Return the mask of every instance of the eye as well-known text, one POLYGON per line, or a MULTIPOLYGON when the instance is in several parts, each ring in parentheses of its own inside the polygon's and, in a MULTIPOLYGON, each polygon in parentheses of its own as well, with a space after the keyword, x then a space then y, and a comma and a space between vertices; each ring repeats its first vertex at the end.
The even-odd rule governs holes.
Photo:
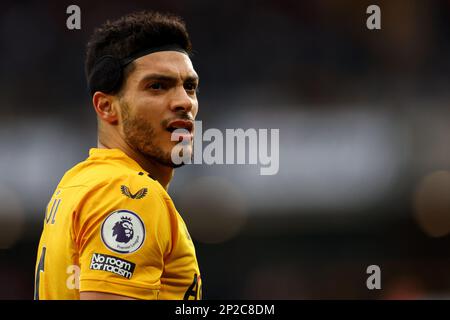
POLYGON ((186 83, 185 82, 184 87, 187 91, 197 91, 197 84, 195 83, 186 83))
POLYGON ((150 83, 149 88, 155 90, 159 90, 163 89, 163 87, 162 83, 158 82, 156 82, 151 84, 150 83))

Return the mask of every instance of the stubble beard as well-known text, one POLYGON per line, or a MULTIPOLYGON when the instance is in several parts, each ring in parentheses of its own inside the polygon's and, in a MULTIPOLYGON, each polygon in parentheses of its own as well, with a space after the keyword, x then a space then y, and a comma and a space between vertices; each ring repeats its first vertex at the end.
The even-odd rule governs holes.
POLYGON ((178 165, 174 164, 171 157, 171 152, 166 152, 159 146, 155 144, 156 138, 155 129, 147 122, 143 119, 132 115, 129 107, 127 103, 121 101, 121 113, 122 117, 124 138, 127 144, 133 149, 146 157, 155 161, 164 166, 167 166, 173 168, 177 168, 184 165, 183 163, 178 165))

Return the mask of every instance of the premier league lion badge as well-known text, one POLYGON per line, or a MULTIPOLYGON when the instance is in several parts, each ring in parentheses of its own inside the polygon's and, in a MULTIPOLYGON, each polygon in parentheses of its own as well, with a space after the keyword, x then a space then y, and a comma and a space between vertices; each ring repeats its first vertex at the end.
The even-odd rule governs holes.
POLYGON ((101 237, 104 244, 112 251, 124 254, 134 252, 142 246, 145 238, 145 228, 143 222, 137 214, 131 211, 125 210, 120 210, 110 213, 103 223, 101 229, 101 237))

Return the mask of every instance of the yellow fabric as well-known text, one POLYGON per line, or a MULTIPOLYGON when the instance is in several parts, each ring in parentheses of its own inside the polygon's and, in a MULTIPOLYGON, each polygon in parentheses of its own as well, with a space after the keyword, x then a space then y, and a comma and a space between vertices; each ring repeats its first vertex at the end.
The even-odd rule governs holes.
POLYGON ((47 207, 42 235, 37 253, 35 299, 79 299, 79 291, 95 291, 116 294, 141 299, 201 299, 201 279, 194 246, 187 230, 186 226, 165 189, 133 160, 117 149, 91 149, 89 158, 75 166, 65 174, 55 191, 47 207), (129 233, 125 236, 126 228, 129 233), (131 241, 129 235, 132 231, 131 241))

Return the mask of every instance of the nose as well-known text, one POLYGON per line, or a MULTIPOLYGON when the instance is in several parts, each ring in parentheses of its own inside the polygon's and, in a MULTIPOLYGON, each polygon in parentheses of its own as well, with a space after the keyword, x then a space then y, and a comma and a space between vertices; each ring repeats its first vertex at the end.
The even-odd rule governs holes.
POLYGON ((194 102, 194 98, 190 97, 186 91, 183 86, 181 86, 176 88, 175 92, 170 105, 170 109, 175 112, 179 111, 183 111, 187 113, 192 111, 193 106, 194 102))

